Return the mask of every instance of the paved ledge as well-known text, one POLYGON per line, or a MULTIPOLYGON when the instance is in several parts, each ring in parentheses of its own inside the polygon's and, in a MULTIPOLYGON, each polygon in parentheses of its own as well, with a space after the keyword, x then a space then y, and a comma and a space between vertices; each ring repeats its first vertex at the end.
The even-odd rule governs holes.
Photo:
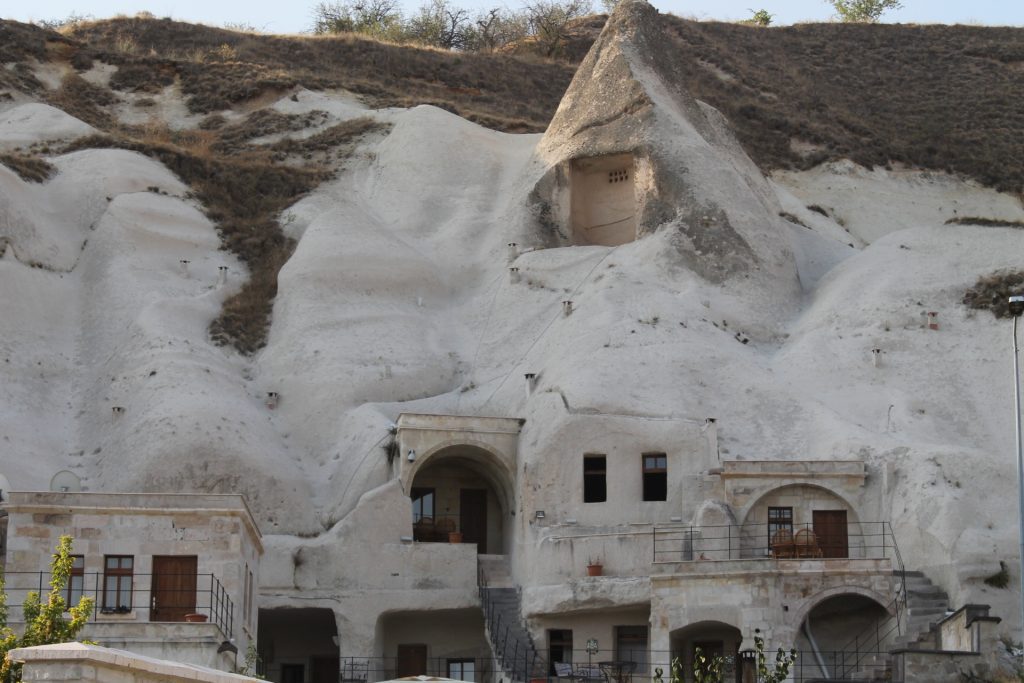
POLYGON ((198 666, 157 659, 119 650, 75 642, 16 649, 10 652, 11 659, 25 664, 24 681, 121 681, 142 683, 195 681, 203 683, 251 683, 257 679, 198 666))

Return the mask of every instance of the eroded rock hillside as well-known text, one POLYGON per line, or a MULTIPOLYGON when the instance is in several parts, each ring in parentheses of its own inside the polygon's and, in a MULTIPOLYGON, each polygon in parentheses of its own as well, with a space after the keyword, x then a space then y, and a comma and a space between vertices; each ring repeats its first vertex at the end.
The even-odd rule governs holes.
POLYGON ((390 427, 401 411, 526 418, 518 452, 526 476, 578 451, 560 426, 572 411, 717 421, 722 459, 862 459, 888 476, 881 518, 892 520, 904 556, 941 579, 957 602, 1006 603, 981 580, 1016 560, 1009 323, 961 302, 980 277, 1024 268, 1020 114, 1005 105, 1024 88, 1021 29, 955 28, 970 39, 928 91, 942 94, 920 121, 906 94, 942 27, 803 27, 775 30, 696 24, 623 11, 613 17, 570 88, 573 66, 497 55, 455 55, 348 38, 318 40, 242 34, 160 20, 111 20, 60 34, 0 21, 0 471, 15 490, 46 489, 56 471, 70 470, 88 490, 244 492, 268 538, 268 550, 344 540, 344 518, 388 478, 390 427), (559 207, 564 172, 576 158, 627 152, 641 155, 636 178, 644 197, 637 239, 612 246, 579 244, 559 207), (838 40, 862 44, 866 60, 895 56, 873 81, 859 79, 861 65, 829 60, 838 40), (523 374, 537 373, 534 393, 524 392, 523 374))

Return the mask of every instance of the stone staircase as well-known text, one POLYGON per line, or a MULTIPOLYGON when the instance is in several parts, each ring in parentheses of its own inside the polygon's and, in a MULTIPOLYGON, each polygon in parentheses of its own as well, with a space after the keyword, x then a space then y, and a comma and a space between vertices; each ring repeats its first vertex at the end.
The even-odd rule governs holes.
POLYGON ((481 605, 484 612, 487 636, 496 659, 500 664, 505 676, 512 681, 526 681, 547 676, 547 663, 538 653, 521 616, 519 590, 511 579, 505 555, 478 555, 481 605))
MULTIPOLYGON (((936 637, 935 629, 936 623, 946 615, 949 607, 948 595, 934 584, 921 571, 905 571, 906 608, 901 626, 903 633, 895 636, 886 647, 887 650, 900 649, 914 649, 934 646, 936 637)), ((846 680, 857 681, 891 681, 892 658, 889 652, 866 655, 859 663, 858 669, 846 680)))

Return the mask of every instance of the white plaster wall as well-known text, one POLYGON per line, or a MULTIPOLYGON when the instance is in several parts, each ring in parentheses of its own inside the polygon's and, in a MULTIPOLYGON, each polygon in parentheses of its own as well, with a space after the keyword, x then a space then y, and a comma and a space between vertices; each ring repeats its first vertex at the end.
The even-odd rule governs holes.
POLYGON ((635 184, 635 169, 631 153, 591 158, 571 161, 570 193, 573 241, 577 244, 611 246, 627 243, 636 239, 637 231, 635 184))

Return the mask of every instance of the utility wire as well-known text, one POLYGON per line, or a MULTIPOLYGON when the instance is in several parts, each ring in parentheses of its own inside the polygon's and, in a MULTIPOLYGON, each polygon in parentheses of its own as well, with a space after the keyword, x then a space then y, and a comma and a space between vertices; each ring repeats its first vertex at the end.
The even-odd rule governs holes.
MULTIPOLYGON (((548 330, 561 315, 559 311, 554 316, 547 324, 526 350, 514 364, 499 384, 486 400, 477 409, 478 414, 494 397, 512 374, 519 366, 548 330)), ((618 245, 609 251, 600 259, 593 266, 579 282, 569 295, 570 299, 574 296, 597 268, 618 249, 618 245)))

